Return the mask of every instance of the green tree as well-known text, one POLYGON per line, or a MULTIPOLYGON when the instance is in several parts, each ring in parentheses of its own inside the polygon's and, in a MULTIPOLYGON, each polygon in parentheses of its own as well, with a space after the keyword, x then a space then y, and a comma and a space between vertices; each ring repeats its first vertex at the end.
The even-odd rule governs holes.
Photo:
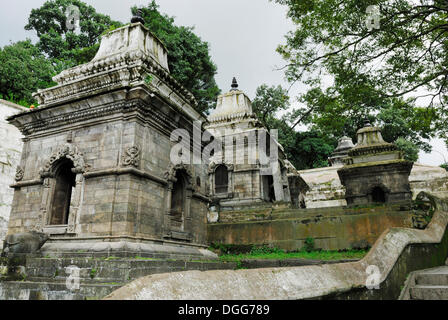
POLYGON ((256 92, 256 96, 252 103, 253 109, 257 116, 263 124, 265 126, 269 129, 276 129, 271 126, 279 124, 275 122, 276 118, 276 115, 281 111, 287 110, 290 106, 288 93, 280 86, 274 87, 276 86, 268 87, 265 83, 257 88, 256 92))
POLYGON ((0 51, 0 97, 7 100, 20 104, 24 106, 28 106, 33 103, 32 93, 37 91, 40 88, 45 88, 55 84, 52 80, 54 73, 54 67, 35 45, 32 44, 30 40, 26 40, 5 46, 0 51))
MULTIPOLYGON (((113 21, 109 16, 99 13, 92 7, 79 0, 51 0, 44 3, 40 8, 32 10, 25 29, 34 30, 39 38, 38 46, 52 61, 57 72, 70 67, 91 61, 98 50, 101 35, 122 25, 121 21, 113 21), (74 5, 80 8, 80 34, 76 33, 67 29, 66 22, 66 10, 69 5, 74 5)), ((212 61, 209 53, 210 49, 208 43, 203 41, 193 32, 193 28, 180 26, 176 26, 173 18, 159 12, 157 4, 153 1, 142 9, 146 25, 154 35, 164 42, 168 50, 168 58, 169 66, 172 76, 194 95, 198 102, 200 111, 205 112, 216 104, 217 97, 220 92, 215 80, 215 76, 217 72, 217 67, 212 61)), ((131 7, 132 14, 136 14, 137 8, 131 7)))
POLYGON ((332 134, 347 132, 351 137, 364 118, 377 119, 376 125, 385 124, 384 136, 407 138, 427 152, 429 145, 423 141, 436 135, 447 138, 447 116, 448 44, 448 6, 446 0, 374 0, 302 0, 274 0, 289 7, 288 15, 297 27, 286 36, 286 43, 277 48, 287 62, 285 69, 287 78, 293 84, 299 81, 308 85, 310 89, 301 99, 305 106, 295 111, 295 123, 323 125, 324 130, 332 134), (379 28, 367 28, 368 13, 370 5, 375 5, 380 11, 379 28), (426 105, 417 105, 418 95, 431 97, 426 105), (330 75, 334 81, 323 83, 324 75, 330 75), (399 123, 407 124, 401 132, 396 132, 400 127, 399 123), (394 123, 389 122, 391 113, 394 123))
POLYGON ((328 159, 336 145, 336 139, 333 139, 315 129, 305 132, 296 132, 291 125, 291 114, 286 113, 282 116, 278 116, 281 112, 289 109, 290 105, 289 98, 286 90, 279 86, 268 87, 264 84, 256 89, 256 96, 253 101, 253 109, 260 121, 269 129, 278 129, 278 141, 283 147, 288 158, 298 170, 329 166, 328 159))
MULTIPOLYGON (((175 25, 174 18, 159 12, 157 3, 154 0, 145 7, 141 8, 145 24, 150 30, 154 34, 165 44, 168 50, 168 61, 171 74, 177 80, 194 95, 198 102, 200 111, 205 112, 214 107, 218 96, 220 92, 215 80, 215 76, 217 72, 217 67, 212 61, 209 53, 210 49, 208 43, 203 41, 193 32, 194 28, 175 25)), ((132 13, 136 15, 137 7, 132 7, 132 13)))
POLYGON ((32 9, 31 13, 28 19, 28 23, 25 27, 26 30, 34 30, 39 38, 37 45, 49 58, 62 62, 61 68, 67 68, 76 65, 86 63, 92 60, 98 50, 100 37, 105 31, 122 25, 120 22, 112 20, 109 16, 98 13, 94 8, 79 0, 48 0, 40 8, 32 9), (80 31, 67 29, 67 8, 72 5, 78 6, 80 14, 80 19, 79 23, 80 31))
POLYGON ((329 158, 337 145, 337 141, 316 130, 311 130, 306 132, 298 132, 296 135, 296 143, 295 143, 292 157, 294 160, 293 164, 295 165, 298 170, 325 167, 329 166, 328 157, 329 158))
POLYGON ((407 160, 415 162, 418 160, 419 156, 419 148, 413 142, 406 140, 402 138, 398 138, 395 142, 397 146, 403 153, 404 158, 407 160))

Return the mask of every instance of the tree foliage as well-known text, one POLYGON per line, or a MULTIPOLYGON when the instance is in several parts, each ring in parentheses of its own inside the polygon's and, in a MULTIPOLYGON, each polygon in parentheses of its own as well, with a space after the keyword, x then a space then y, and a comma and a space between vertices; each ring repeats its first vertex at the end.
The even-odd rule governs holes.
POLYGON ((289 109, 290 105, 287 91, 280 86, 275 86, 269 87, 264 84, 256 89, 256 96, 253 101, 253 109, 260 121, 269 129, 274 129, 278 130, 278 139, 280 144, 284 147, 287 157, 294 165, 299 170, 329 166, 328 159, 336 146, 336 139, 333 139, 316 129, 312 129, 306 132, 301 132, 295 131, 291 125, 291 114, 285 113, 279 117, 280 113, 289 109))
POLYGON ((11 101, 26 106, 33 103, 32 93, 37 91, 40 88, 45 88, 53 85, 52 76, 54 73, 54 67, 39 50, 39 48, 32 44, 30 40, 27 40, 8 45, 0 49, 0 98, 11 101))
POLYGON ((402 151, 404 158, 404 159, 415 162, 418 160, 419 156, 418 157, 419 149, 415 144, 410 141, 406 140, 402 138, 398 138, 395 142, 395 143, 399 149, 400 150, 402 151))
MULTIPOLYGON (((159 12, 157 3, 153 0, 146 7, 140 8, 146 25, 150 30, 154 34, 165 44, 168 50, 168 61, 171 74, 185 87, 194 95, 198 102, 200 111, 206 112, 215 106, 217 97, 220 92, 214 78, 217 72, 217 68, 211 59, 209 52, 210 51, 209 44, 201 40, 194 32, 193 27, 176 26, 174 22, 174 18, 159 12)), ((132 7, 132 11, 135 15, 138 7, 132 7)))
POLYGON ((295 125, 300 123, 318 127, 332 135, 353 134, 360 126, 363 118, 369 118, 377 125, 384 126, 383 134, 394 141, 400 137, 411 141, 425 151, 429 151, 429 145, 424 140, 437 136, 447 138, 447 122, 448 38, 448 3, 444 0, 300 0, 274 0, 289 7, 288 15, 297 27, 286 36, 286 43, 277 48, 287 62, 285 69, 286 75, 291 84, 299 81, 309 85, 309 91, 301 97, 302 107, 295 111, 295 125), (366 23, 370 17, 367 13, 370 5, 378 6, 380 14, 379 28, 368 28, 366 23), (427 103, 415 99, 426 95, 427 103), (331 82, 324 76, 331 76, 331 82))
POLYGON ((275 125, 278 125, 275 120, 277 120, 275 116, 280 112, 286 110, 290 107, 289 98, 287 91, 280 86, 274 87, 276 86, 269 87, 265 84, 263 84, 257 88, 256 92, 256 96, 252 103, 253 109, 257 116, 263 124, 263 125, 269 129, 275 129, 275 125))
POLYGON ((28 19, 28 23, 25 27, 26 30, 34 30, 39 38, 38 45, 42 52, 50 58, 65 62, 63 67, 67 67, 86 63, 92 60, 98 50, 100 37, 108 29, 117 27, 122 25, 120 22, 112 20, 109 16, 99 13, 91 6, 79 0, 48 0, 40 8, 32 9, 31 13, 28 19), (79 31, 67 29, 67 8, 72 5, 77 6, 80 12, 79 19, 79 31))

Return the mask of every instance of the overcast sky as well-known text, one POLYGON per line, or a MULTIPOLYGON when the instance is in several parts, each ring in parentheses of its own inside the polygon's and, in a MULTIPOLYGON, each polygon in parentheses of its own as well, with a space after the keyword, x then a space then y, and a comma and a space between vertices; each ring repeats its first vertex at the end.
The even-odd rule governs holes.
MULTIPOLYGON (((284 35, 293 28, 293 23, 286 18, 286 8, 267 0, 158 0, 160 11, 174 17, 176 25, 195 26, 195 33, 210 44, 212 59, 218 67, 217 82, 222 91, 228 91, 233 76, 237 77, 241 90, 245 91, 252 100, 255 95, 255 89, 262 84, 288 86, 281 71, 275 71, 276 67, 284 66, 284 62, 275 50, 279 44, 284 43, 284 35)), ((35 33, 23 30, 31 9, 40 7, 46 0, 16 0, 6 7, 3 1, 0 13, 0 46, 23 39, 29 38, 36 40, 35 33)), ((131 19, 130 7, 134 5, 141 6, 145 5, 151 0, 83 0, 93 6, 98 12, 109 15, 113 19, 126 23, 131 19)), ((444 162, 444 157, 448 160, 448 153, 443 142, 439 141, 433 141, 435 153, 429 154, 420 153, 420 162, 437 165, 444 162)), ((305 89, 298 83, 290 92, 293 97, 305 89)))

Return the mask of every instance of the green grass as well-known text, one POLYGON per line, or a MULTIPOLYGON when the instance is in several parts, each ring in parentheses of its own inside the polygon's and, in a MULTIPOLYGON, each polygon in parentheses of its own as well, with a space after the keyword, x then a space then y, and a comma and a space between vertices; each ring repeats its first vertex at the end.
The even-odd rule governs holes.
POLYGON ((278 250, 270 250, 273 252, 264 252, 261 250, 254 250, 249 253, 243 254, 224 254, 220 256, 220 261, 239 261, 249 259, 274 259, 279 260, 299 258, 301 259, 322 260, 333 260, 356 259, 361 259, 367 254, 368 250, 358 250, 336 251, 313 251, 285 252, 281 250, 277 249, 278 250))

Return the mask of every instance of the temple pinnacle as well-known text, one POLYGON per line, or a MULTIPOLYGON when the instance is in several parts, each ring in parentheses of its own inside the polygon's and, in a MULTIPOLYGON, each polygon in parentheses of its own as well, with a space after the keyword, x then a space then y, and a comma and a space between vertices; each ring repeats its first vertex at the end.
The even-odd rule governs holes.
POLYGON ((238 84, 235 76, 232 81, 231 89, 232 87, 231 91, 235 91, 238 90, 238 84))
POLYGON ((131 23, 137 23, 139 22, 143 24, 144 26, 145 22, 142 16, 143 12, 142 9, 137 9, 137 11, 136 15, 133 16, 131 20, 131 23))

